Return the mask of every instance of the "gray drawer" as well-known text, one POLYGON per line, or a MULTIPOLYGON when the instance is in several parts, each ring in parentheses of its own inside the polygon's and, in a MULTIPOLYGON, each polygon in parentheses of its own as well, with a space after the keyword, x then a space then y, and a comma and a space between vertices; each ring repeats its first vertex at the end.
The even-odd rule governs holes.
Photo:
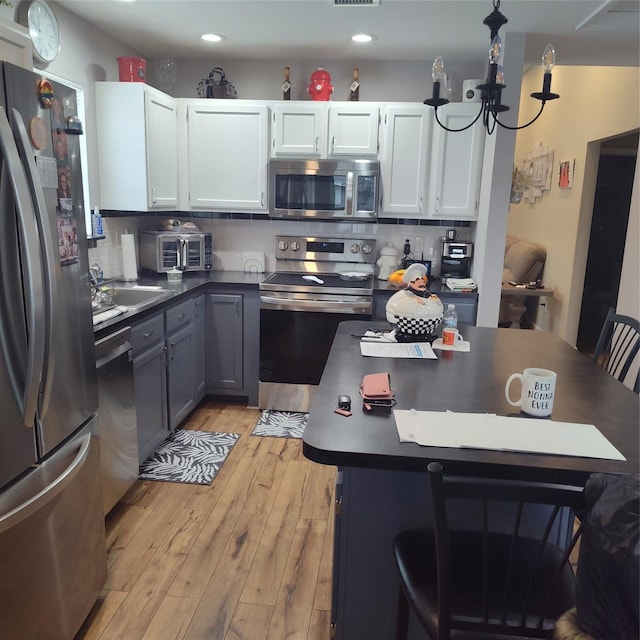
POLYGON ((171 333, 185 324, 193 321, 194 309, 193 299, 191 299, 179 304, 165 312, 166 320, 166 330, 167 334, 171 333))
POLYGON ((131 330, 131 341, 134 357, 148 348, 159 342, 164 340, 164 318, 162 312, 156 316, 133 326, 131 330))

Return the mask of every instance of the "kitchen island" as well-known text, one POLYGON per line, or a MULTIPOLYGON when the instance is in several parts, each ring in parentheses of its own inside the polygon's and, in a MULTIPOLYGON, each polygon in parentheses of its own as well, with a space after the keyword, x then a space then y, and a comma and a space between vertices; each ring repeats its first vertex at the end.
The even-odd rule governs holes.
POLYGON ((392 537, 400 530, 430 525, 430 512, 426 471, 427 463, 437 459, 450 472, 505 478, 528 478, 554 482, 583 484, 592 472, 639 473, 638 421, 640 401, 637 395, 596 367, 589 359, 552 334, 534 331, 517 333, 506 329, 463 327, 464 338, 471 343, 471 352, 438 352, 438 360, 367 358, 360 356, 358 336, 376 323, 344 322, 339 327, 304 434, 304 455, 313 461, 339 467, 336 500, 332 621, 336 624, 336 639, 364 638, 371 640, 393 638, 397 589, 397 578, 391 550, 392 537), (530 366, 546 367, 559 373, 552 420, 592 424, 628 459, 621 461, 486 450, 425 447, 399 441, 393 415, 372 415, 362 412, 358 388, 364 374, 388 371, 397 394, 397 409, 409 409, 518 415, 504 398, 504 385, 509 375, 530 366), (353 416, 346 418, 333 413, 340 394, 351 395, 353 416))

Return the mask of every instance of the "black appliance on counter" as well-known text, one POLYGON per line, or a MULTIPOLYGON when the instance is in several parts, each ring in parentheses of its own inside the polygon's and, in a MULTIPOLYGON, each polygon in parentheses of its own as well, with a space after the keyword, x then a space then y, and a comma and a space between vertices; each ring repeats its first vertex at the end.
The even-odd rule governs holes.
POLYGON ((470 277, 470 269, 471 259, 473 252, 473 244, 464 242, 452 242, 444 241, 443 245, 440 278, 466 278, 470 277))

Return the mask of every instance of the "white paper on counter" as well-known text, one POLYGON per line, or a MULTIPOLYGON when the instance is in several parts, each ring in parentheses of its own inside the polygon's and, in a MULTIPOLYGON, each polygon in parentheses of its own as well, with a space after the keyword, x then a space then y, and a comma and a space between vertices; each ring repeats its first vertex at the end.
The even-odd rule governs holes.
POLYGON ((498 450, 619 460, 626 459, 602 434, 594 425, 562 422, 542 419, 498 416, 494 414, 476 414, 449 412, 436 412, 409 410, 393 410, 399 437, 401 442, 413 442, 425 446, 498 450))
POLYGON ((361 340, 360 345, 361 355, 365 356, 380 357, 403 358, 437 359, 437 355, 434 352, 429 343, 401 343, 379 342, 361 340))

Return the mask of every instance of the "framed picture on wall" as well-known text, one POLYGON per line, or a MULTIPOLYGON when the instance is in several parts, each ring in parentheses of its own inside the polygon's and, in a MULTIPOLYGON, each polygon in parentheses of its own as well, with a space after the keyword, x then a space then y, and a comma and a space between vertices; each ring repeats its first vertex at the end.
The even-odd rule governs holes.
POLYGON ((573 178, 575 166, 575 159, 560 161, 559 166, 559 177, 558 184, 561 189, 565 189, 573 187, 573 178))

